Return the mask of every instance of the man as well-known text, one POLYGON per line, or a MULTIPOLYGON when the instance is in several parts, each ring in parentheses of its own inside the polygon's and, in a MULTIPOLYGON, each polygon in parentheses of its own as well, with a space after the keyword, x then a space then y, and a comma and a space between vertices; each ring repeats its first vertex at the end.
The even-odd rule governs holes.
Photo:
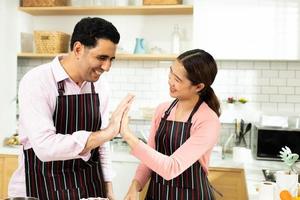
POLYGON ((103 73, 109 71, 111 64, 115 57, 116 50, 120 37, 119 33, 112 23, 100 18, 84 18, 75 25, 70 44, 71 52, 66 55, 57 57, 51 62, 37 67, 28 72, 20 82, 19 91, 19 108, 20 112, 19 127, 19 136, 24 149, 19 158, 19 166, 12 178, 9 187, 9 196, 13 197, 20 196, 29 196, 41 199, 77 199, 91 197, 107 197, 114 200, 111 181, 112 177, 107 146, 104 144, 118 134, 120 127, 120 123, 124 110, 128 109, 133 97, 129 95, 123 99, 108 121, 108 92, 104 81, 98 77, 103 73))

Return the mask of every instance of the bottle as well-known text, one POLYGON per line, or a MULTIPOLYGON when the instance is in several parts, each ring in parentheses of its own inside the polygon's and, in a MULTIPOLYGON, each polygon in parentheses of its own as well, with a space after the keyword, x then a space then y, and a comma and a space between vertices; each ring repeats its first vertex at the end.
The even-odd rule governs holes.
POLYGON ((179 54, 180 50, 180 38, 179 27, 177 23, 175 26, 174 24, 174 27, 172 35, 172 51, 170 51, 174 54, 179 54))

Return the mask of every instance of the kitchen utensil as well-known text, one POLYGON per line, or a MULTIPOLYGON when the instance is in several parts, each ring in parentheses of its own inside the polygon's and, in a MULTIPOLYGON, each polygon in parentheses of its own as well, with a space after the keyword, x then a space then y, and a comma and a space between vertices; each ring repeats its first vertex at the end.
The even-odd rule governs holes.
POLYGON ((251 130, 252 124, 250 123, 249 122, 246 126, 245 131, 240 133, 239 138, 239 143, 241 143, 242 141, 243 145, 247 146, 247 143, 245 139, 245 136, 247 133, 248 132, 251 130))
POLYGON ((268 169, 262 169, 262 171, 266 182, 267 181, 276 182, 275 174, 276 173, 268 169))
POLYGON ((299 156, 297 153, 292 153, 290 148, 286 146, 284 147, 282 147, 282 151, 278 152, 280 153, 281 160, 289 167, 290 167, 291 170, 294 171, 293 165, 294 165, 297 160, 298 160, 299 156))
POLYGON ((235 119, 235 144, 238 145, 239 145, 239 140, 238 142, 239 138, 239 131, 238 131, 240 126, 240 122, 239 124, 238 119, 235 119))
POLYGON ((244 127, 245 123, 243 119, 241 119, 240 126, 240 131, 239 135, 241 136, 244 131, 244 127))

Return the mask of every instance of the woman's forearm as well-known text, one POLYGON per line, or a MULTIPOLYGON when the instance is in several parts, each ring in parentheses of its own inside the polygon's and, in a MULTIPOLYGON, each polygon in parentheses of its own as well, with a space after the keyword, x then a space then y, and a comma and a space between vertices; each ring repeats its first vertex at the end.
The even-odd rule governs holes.
POLYGON ((128 130, 123 134, 123 138, 127 143, 129 145, 131 149, 134 149, 139 143, 139 139, 129 130, 128 130))

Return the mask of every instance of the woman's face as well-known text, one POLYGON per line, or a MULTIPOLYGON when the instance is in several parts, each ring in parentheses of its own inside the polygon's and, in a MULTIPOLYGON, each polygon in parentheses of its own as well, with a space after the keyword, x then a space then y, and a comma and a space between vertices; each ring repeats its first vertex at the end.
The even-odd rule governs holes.
POLYGON ((187 77, 187 73, 184 67, 181 63, 176 60, 170 68, 168 84, 169 84, 169 90, 170 96, 174 98, 178 98, 179 100, 183 100, 187 99, 192 98, 196 95, 198 95, 198 93, 201 89, 200 84, 196 85, 192 85, 192 83, 187 77))

